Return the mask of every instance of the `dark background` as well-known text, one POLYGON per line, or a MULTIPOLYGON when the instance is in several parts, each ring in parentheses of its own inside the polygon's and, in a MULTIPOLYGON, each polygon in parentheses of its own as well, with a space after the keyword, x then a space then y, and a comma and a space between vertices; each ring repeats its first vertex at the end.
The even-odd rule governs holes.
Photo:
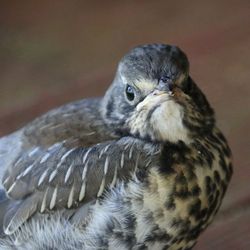
POLYGON ((191 75, 206 94, 216 111, 218 122, 229 141, 234 157, 235 173, 221 210, 215 221, 201 237, 196 249, 212 250, 235 249, 250 249, 250 130, 250 77, 249 73, 250 63, 250 1, 197 1, 87 1, 59 1, 46 0, 42 1, 0 1, 0 136, 13 131, 40 114, 54 107, 69 101, 86 97, 102 95, 111 82, 118 61, 127 51, 138 44, 162 42, 177 45, 187 53, 191 66, 191 75))

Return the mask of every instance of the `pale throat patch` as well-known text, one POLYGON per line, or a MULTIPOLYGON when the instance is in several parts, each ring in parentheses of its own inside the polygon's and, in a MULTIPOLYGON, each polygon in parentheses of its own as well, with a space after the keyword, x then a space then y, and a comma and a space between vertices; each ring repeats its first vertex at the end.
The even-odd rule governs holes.
POLYGON ((174 101, 169 98, 169 94, 166 93, 162 94, 156 95, 152 94, 148 95, 144 100, 137 105, 135 114, 130 118, 130 122, 131 132, 134 133, 139 132, 141 136, 148 135, 155 139, 162 141, 169 141, 174 143, 181 140, 188 144, 191 141, 188 132, 187 128, 183 125, 183 115, 184 117, 183 107, 174 101), (150 117, 147 116, 153 108, 154 110, 150 117))
POLYGON ((183 124, 182 119, 183 121, 183 108, 178 104, 172 100, 168 100, 168 101, 163 102, 153 113, 150 121, 152 126, 156 133, 159 137, 158 139, 168 140, 168 141, 172 142, 176 142, 180 140, 185 141, 183 142, 189 143, 190 140, 188 136, 188 132, 184 125, 183 124))

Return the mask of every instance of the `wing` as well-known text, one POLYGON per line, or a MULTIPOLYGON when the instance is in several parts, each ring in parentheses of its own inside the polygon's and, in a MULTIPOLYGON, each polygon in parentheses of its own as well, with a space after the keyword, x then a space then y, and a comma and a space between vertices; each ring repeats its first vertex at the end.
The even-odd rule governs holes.
POLYGON ((16 229, 36 212, 44 213, 52 210, 65 208, 68 209, 75 208, 87 204, 103 194, 104 190, 108 187, 112 187, 116 184, 117 180, 125 180, 131 177, 131 172, 138 170, 147 168, 156 157, 159 152, 159 146, 155 144, 150 144, 140 140, 130 137, 121 138, 123 139, 110 141, 85 148, 81 147, 75 147, 73 142, 67 142, 57 143, 46 149, 41 147, 37 147, 30 150, 23 154, 5 174, 3 180, 4 187, 9 198, 5 210, 3 224, 5 234, 12 234, 16 229))
POLYGON ((85 99, 67 104, 48 112, 40 117, 39 117, 23 128, 23 132, 27 144, 49 146, 56 142, 71 139, 77 139, 81 141, 82 145, 87 146, 111 139, 112 131, 104 122, 100 110, 101 98, 96 98, 94 99, 85 99))
POLYGON ((103 121, 100 112, 100 107, 101 99, 95 98, 97 99, 85 99, 67 104, 52 110, 39 117, 18 131, 0 139, 0 190, 2 185, 1 181, 4 171, 13 165, 17 158, 25 152, 37 146, 48 148, 57 142, 66 140, 69 141, 75 140, 78 144, 84 147, 90 146, 99 142, 107 141, 116 138, 103 121))

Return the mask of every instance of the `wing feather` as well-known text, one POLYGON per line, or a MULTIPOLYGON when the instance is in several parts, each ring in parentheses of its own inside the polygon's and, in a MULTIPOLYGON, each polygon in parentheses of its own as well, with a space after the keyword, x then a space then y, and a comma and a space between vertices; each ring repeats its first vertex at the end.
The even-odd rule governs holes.
POLYGON ((30 149, 18 161, 13 167, 8 169, 4 176, 3 183, 9 198, 7 211, 4 215, 4 230, 6 234, 12 233, 35 213, 38 212, 42 213, 60 209, 74 209, 90 203, 102 195, 107 188, 115 186, 116 180, 125 180, 130 178, 132 173, 138 168, 143 168, 148 159, 153 157, 158 149, 155 145, 154 150, 142 141, 128 137, 120 139, 98 144, 88 148, 78 147, 74 147, 70 148, 70 144, 65 142, 59 143, 48 148, 30 149))

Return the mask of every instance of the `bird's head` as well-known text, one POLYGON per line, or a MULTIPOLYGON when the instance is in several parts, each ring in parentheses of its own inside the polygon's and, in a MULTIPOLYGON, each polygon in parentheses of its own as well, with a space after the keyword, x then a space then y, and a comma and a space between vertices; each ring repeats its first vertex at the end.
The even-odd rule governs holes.
POLYGON ((113 126, 117 133, 148 139, 152 141, 164 141, 177 142, 180 140, 187 142, 192 138, 203 135, 209 131, 214 125, 214 113, 202 92, 192 80, 189 74, 189 63, 187 57, 178 47, 161 44, 154 44, 140 46, 133 49, 123 57, 118 66, 117 72, 113 83, 103 99, 102 108, 105 121, 109 124, 113 126))

